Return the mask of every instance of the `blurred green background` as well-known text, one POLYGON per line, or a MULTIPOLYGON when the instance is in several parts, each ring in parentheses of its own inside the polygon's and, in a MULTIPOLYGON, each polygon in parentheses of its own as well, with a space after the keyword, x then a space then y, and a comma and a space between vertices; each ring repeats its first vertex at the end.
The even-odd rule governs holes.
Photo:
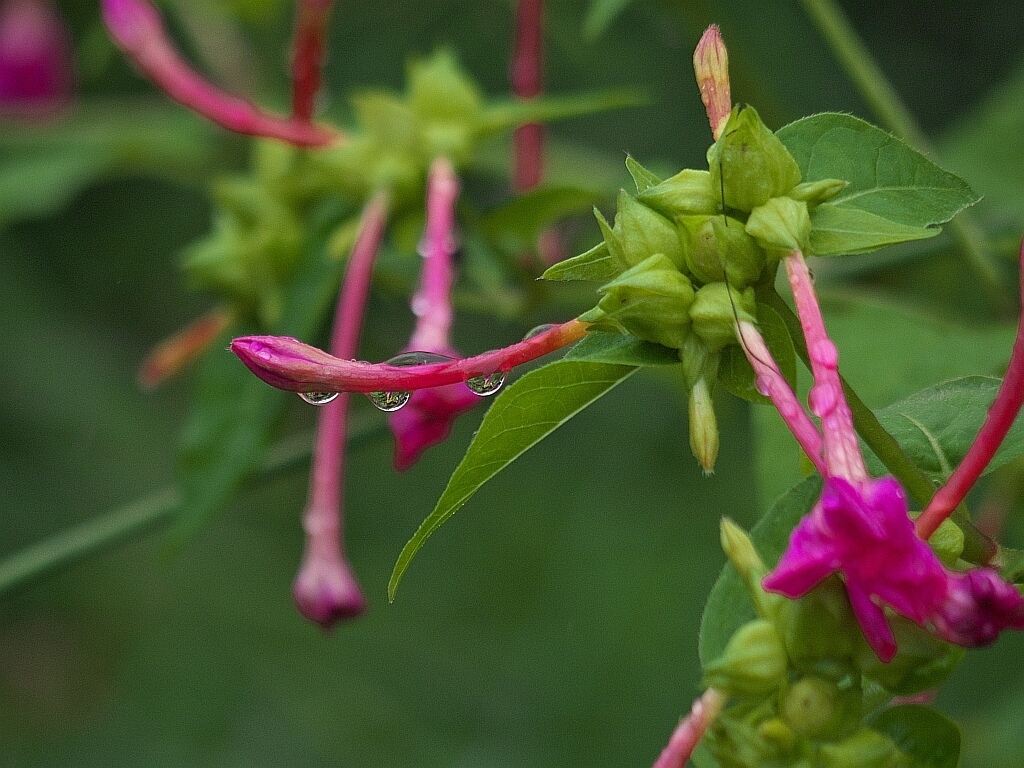
MULTIPOLYGON (((404 476, 391 471, 388 439, 365 440, 350 458, 346 498, 349 554, 372 604, 365 617, 324 636, 294 612, 289 589, 301 550, 304 466, 258 484, 179 552, 168 557, 156 530, 0 597, 0 766, 633 766, 650 764, 699 689, 696 639, 703 602, 722 562, 716 528, 722 514, 748 526, 798 467, 758 465, 754 436, 771 432, 770 418, 720 392, 722 450, 715 476, 703 478, 690 454, 681 387, 671 377, 641 374, 625 383, 486 486, 421 552, 391 606, 384 588, 399 549, 434 504, 484 409, 463 418, 451 439, 404 476)), ((165 104, 105 42, 94 3, 61 2, 75 42, 80 96, 74 127, 38 126, 43 155, 23 129, 0 123, 0 557, 171 483, 188 376, 150 394, 136 388, 135 369, 149 347, 211 306, 211 299, 188 292, 177 268, 179 250, 209 229, 208 183, 215 173, 244 166, 247 146, 165 104)), ((633 1, 594 39, 584 35, 585 1, 548 0, 547 83, 551 93, 640 85, 650 104, 559 124, 551 130, 559 164, 606 181, 610 198, 628 180, 621 165, 626 150, 656 170, 701 165, 710 136, 688 62, 705 25, 718 21, 729 46, 735 98, 755 104, 773 128, 814 111, 843 110, 873 119, 796 1, 633 1)), ((939 149, 937 159, 988 196, 976 213, 1009 277, 1024 214, 1024 4, 1000 2, 847 2, 843 7, 939 149)), ((942 377, 997 372, 1013 335, 1006 325, 993 324, 948 238, 820 272, 846 371, 871 406, 880 406, 942 377)), ((511 2, 371 2, 338 4, 332 23, 328 109, 357 86, 401 87, 406 59, 448 43, 489 95, 506 94, 511 2)), ((1024 641, 1019 635, 971 656, 940 696, 943 708, 965 726, 965 766, 1016 766, 1024 762, 1019 730, 1024 691, 1015 678, 1024 641)), ((257 63, 226 74, 270 103, 285 104, 290 7, 276 0, 177 1, 173 5, 215 25, 232 19, 257 63)), ((468 315, 458 317, 455 343, 468 353, 512 342, 535 324, 568 317, 570 299, 518 322, 468 315)), ((411 324, 403 298, 380 291, 373 296, 365 358, 384 359, 404 344, 411 324)), ((295 428, 312 425, 313 409, 296 409, 295 428)), ((185 33, 193 52, 202 52, 202 33, 185 33)), ((597 236, 593 222, 581 222, 581 241, 597 236)), ((374 419, 374 409, 360 400, 356 417, 374 419)))

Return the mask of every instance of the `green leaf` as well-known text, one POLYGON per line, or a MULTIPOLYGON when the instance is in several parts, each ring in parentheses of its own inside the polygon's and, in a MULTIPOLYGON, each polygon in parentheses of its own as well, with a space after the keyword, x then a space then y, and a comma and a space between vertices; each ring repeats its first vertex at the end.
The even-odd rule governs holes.
POLYGON ((680 364, 679 351, 654 343, 640 340, 630 335, 610 332, 592 331, 569 350, 563 359, 633 366, 654 366, 680 364))
POLYGON ((520 195, 504 205, 490 212, 482 218, 481 226, 486 235, 507 250, 514 252, 534 249, 541 233, 564 217, 589 211, 604 196, 594 192, 576 187, 552 186, 542 186, 520 195))
POLYGON ((478 489, 529 449, 636 371, 637 367, 576 360, 560 360, 529 373, 502 392, 486 414, 462 461, 455 470, 438 503, 400 553, 388 585, 389 601, 394 599, 400 580, 417 552, 431 535, 475 494, 478 489))
POLYGON ((845 179, 850 185, 826 205, 818 206, 815 212, 826 209, 821 222, 811 221, 830 233, 824 243, 828 250, 814 251, 822 255, 868 251, 883 245, 926 236, 919 231, 946 222, 962 209, 981 199, 962 179, 945 171, 898 139, 852 115, 824 113, 799 120, 780 129, 777 135, 796 160, 804 182, 832 179, 845 179), (849 229, 849 245, 844 247, 840 235, 849 229), (877 219, 890 222, 887 229, 877 219), (845 215, 839 216, 836 209, 841 209, 845 215), (871 216, 856 216, 854 211, 871 216))
MULTIPOLYGON (((784 320, 774 309, 764 304, 757 304, 758 327, 772 355, 784 377, 795 390, 797 370, 795 349, 784 320)), ((756 376, 741 346, 737 345, 729 345, 723 349, 719 366, 718 381, 732 394, 748 401, 761 404, 770 404, 771 400, 756 389, 756 376)))
MULTIPOLYGON (((179 455, 179 481, 183 505, 170 534, 172 545, 180 545, 230 501, 246 479, 256 472, 269 446, 286 405, 295 396, 270 387, 252 375, 234 356, 224 350, 225 344, 216 344, 199 366, 196 390, 183 432, 179 455)), ((291 286, 281 322, 274 333, 310 339, 322 323, 337 293, 338 277, 342 263, 326 255, 326 243, 331 227, 326 227, 313 238, 316 245, 308 249, 305 263, 291 286)))
MULTIPOLYGON (((752 602, 741 578, 731 563, 727 562, 710 592, 701 621, 698 649, 701 662, 704 666, 719 657, 735 631, 746 622, 755 618, 752 602)), ((784 494, 749 533, 757 551, 770 568, 777 562, 788 544, 790 533, 800 519, 811 510, 821 493, 821 478, 816 475, 803 481, 784 494)))
POLYGON ((929 228, 907 225, 887 219, 874 213, 834 203, 825 203, 816 207, 810 214, 812 228, 809 240, 811 254, 819 256, 846 255, 866 253, 888 245, 933 237, 941 231, 938 227, 929 228))
POLYGON ((86 152, 71 150, 36 153, 16 158, 0 165, 0 225, 23 218, 49 216, 62 209, 87 187, 109 172, 115 161, 109 152, 86 152))
POLYGON ((588 115, 612 109, 640 106, 648 102, 649 98, 643 92, 633 89, 619 89, 569 96, 540 96, 527 100, 507 100, 494 103, 485 112, 480 130, 484 133, 506 130, 522 124, 554 121, 588 115))
MULTIPOLYGON (((971 376, 931 386, 876 412, 883 426, 890 432, 910 458, 936 482, 943 482, 961 461, 973 442, 994 399, 1001 382, 996 377, 971 376)), ((1017 420, 985 472, 990 472, 1024 454, 1024 421, 1017 420)), ((884 471, 874 455, 868 455, 869 468, 875 475, 884 471)))
POLYGON ((634 0, 592 0, 585 17, 584 24, 584 34, 587 39, 593 41, 600 37, 611 23, 631 4, 634 0))
POLYGON ((871 727, 890 738, 912 761, 913 768, 958 768, 961 748, 961 738, 959 729, 951 720, 932 708, 920 705, 903 705, 883 710, 871 720, 871 727))
POLYGON ((621 264, 609 251, 606 245, 603 241, 584 253, 557 263, 546 270, 541 277, 546 280, 561 281, 568 281, 581 280, 605 282, 617 276, 622 270, 621 264))

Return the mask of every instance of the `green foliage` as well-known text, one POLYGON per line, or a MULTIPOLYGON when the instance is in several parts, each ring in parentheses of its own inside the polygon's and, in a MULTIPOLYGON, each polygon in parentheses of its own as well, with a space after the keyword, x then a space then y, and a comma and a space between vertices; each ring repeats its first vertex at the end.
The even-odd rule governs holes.
POLYGON ((847 180, 850 184, 834 198, 816 207, 812 213, 811 252, 820 256, 867 252, 890 244, 929 237, 937 233, 936 225, 946 222, 962 209, 981 199, 963 180, 945 171, 895 137, 851 115, 826 113, 801 119, 780 129, 776 134, 795 159, 805 182, 833 179, 847 180))
POLYGON ((602 396, 638 369, 634 366, 571 360, 558 361, 531 372, 502 392, 488 411, 465 456, 454 472, 437 504, 402 550, 395 565, 388 587, 389 599, 393 600, 402 577, 415 555, 431 535, 475 494, 478 489, 538 442, 602 396))
POLYGON ((913 768, 956 768, 960 763, 961 736, 958 727, 945 716, 931 708, 919 705, 903 705, 883 710, 871 720, 872 727, 889 737, 910 758, 913 768))

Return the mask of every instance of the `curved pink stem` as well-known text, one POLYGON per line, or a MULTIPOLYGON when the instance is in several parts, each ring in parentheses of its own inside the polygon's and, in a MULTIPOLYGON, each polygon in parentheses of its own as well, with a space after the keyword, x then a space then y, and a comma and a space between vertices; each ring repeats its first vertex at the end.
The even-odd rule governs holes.
MULTIPOLYGON (((936 492, 924 511, 916 520, 915 527, 919 536, 927 540, 945 519, 949 517, 976 482, 999 448, 1024 404, 1024 316, 1019 320, 1017 333, 1006 373, 982 427, 964 458, 943 487, 936 492)), ((1020 269, 1024 275, 1024 241, 1020 253, 1020 269)), ((1021 302, 1024 307, 1024 279, 1021 283, 1021 302)))
POLYGON ((299 146, 321 147, 343 140, 344 136, 337 131, 302 120, 282 117, 266 112, 249 101, 223 91, 203 78, 185 61, 171 43, 158 12, 147 0, 101 0, 104 21, 114 40, 146 75, 174 100, 227 129, 238 133, 277 139, 299 146))
POLYGON ((469 358, 425 365, 401 367, 363 362, 336 357, 289 337, 255 336, 235 338, 229 347, 254 374, 270 385, 283 390, 298 392, 352 392, 411 391, 461 382, 471 378, 504 372, 575 342, 587 333, 588 324, 574 319, 518 343, 469 358))
POLYGON ((676 728, 666 746, 652 768, 684 768, 703 736, 718 716, 726 701, 726 695, 714 688, 709 688, 693 703, 690 713, 676 728))

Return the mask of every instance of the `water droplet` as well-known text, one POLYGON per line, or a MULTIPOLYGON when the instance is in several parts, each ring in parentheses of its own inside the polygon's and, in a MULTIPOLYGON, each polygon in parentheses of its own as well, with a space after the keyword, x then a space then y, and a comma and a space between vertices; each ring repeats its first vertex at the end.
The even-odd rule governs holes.
POLYGON ((810 389, 808 397, 808 403, 813 413, 821 418, 828 416, 834 411, 837 405, 837 401, 835 388, 826 386, 816 385, 810 389))
POLYGON ((448 362, 455 359, 447 356, 434 353, 418 351, 410 351, 396 356, 386 361, 387 365, 399 367, 422 365, 448 362))
POLYGON ((337 398, 339 394, 338 392, 299 392, 298 394, 301 399, 312 405, 321 406, 331 402, 337 398))
POLYGON ((556 324, 542 324, 529 331, 523 338, 524 341, 546 332, 556 327, 556 324))
POLYGON ((829 339, 825 338, 815 342, 812 348, 811 353, 812 359, 829 368, 837 368, 839 356, 838 350, 833 342, 829 339))
POLYGON ((506 378, 506 373, 502 372, 496 372, 475 377, 469 379, 465 382, 470 391, 479 396, 489 396, 498 392, 504 383, 506 378))
POLYGON ((392 392, 382 391, 365 393, 372 404, 379 409, 386 412, 393 412, 398 410, 405 406, 410 400, 412 393, 408 391, 396 391, 392 392))
POLYGON ((770 396, 771 388, 767 380, 761 377, 757 377, 755 380, 755 388, 757 392, 766 397, 770 396))

